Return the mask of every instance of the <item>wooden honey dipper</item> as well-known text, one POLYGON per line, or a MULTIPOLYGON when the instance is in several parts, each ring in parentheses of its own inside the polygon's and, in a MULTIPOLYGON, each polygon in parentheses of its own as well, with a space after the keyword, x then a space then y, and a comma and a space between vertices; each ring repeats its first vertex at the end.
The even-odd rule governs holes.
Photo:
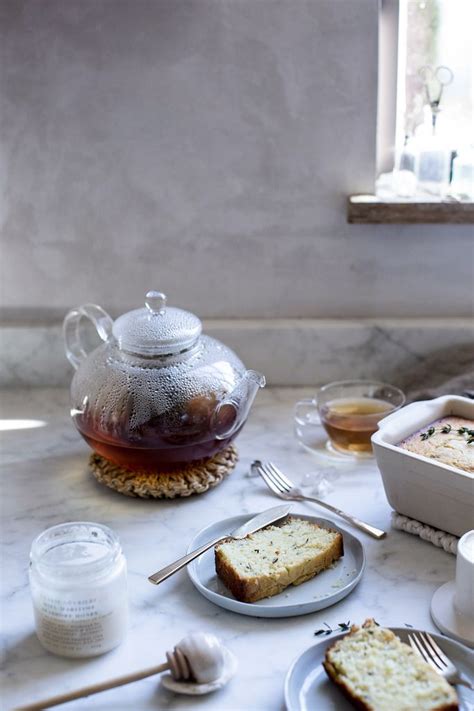
POLYGON ((153 675, 169 670, 176 681, 194 681, 200 684, 206 684, 217 681, 223 673, 225 664, 225 649, 215 635, 204 633, 193 633, 185 637, 175 646, 174 650, 166 653, 167 662, 144 670, 112 679, 40 701, 18 707, 14 711, 38 711, 134 682, 153 675))

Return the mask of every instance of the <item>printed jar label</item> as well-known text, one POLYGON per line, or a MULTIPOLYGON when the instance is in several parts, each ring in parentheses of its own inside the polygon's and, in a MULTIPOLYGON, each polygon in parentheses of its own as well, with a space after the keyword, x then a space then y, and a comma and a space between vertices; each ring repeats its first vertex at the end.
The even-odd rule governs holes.
POLYGON ((128 615, 126 601, 115 598, 113 607, 107 606, 96 597, 73 600, 66 600, 43 594, 39 594, 35 600, 35 613, 37 632, 41 642, 46 648, 54 653, 67 656, 88 656, 105 652, 119 644, 124 634, 127 624, 128 615))

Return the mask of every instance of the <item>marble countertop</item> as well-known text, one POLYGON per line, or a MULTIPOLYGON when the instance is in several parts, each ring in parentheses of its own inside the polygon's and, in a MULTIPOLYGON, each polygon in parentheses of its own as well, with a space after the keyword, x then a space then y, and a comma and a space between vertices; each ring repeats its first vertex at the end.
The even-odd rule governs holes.
MULTIPOLYGON (((62 389, 7 390, 2 393, 1 434, 2 484, 2 565, 1 600, 3 688, 4 709, 160 663, 165 652, 190 631, 205 630, 216 633, 239 658, 239 674, 225 689, 204 698, 177 696, 165 690, 155 677, 68 704, 68 709, 216 709, 230 711, 275 711, 283 708, 283 679, 292 660, 316 641, 315 631, 326 623, 332 627, 343 621, 359 622, 372 615, 381 624, 434 629, 429 613, 430 598, 437 587, 454 576, 455 557, 405 533, 392 530, 381 543, 360 533, 367 555, 367 567, 363 579, 351 595, 331 608, 301 617, 282 619, 261 619, 241 616, 214 606, 195 590, 184 570, 157 588, 147 582, 147 575, 183 554, 190 538, 205 525, 237 513, 259 511, 278 503, 259 480, 248 476, 249 463, 256 458, 271 458, 296 479, 320 467, 320 460, 301 449, 292 435, 292 410, 295 400, 310 393, 304 389, 265 389, 258 396, 247 425, 237 440, 240 460, 232 475, 213 491, 185 500, 159 502, 125 498, 97 484, 87 470, 88 448, 74 428, 68 416, 68 393, 62 389), (69 520, 91 520, 111 526, 119 535, 128 562, 131 628, 123 645, 100 658, 76 661, 58 658, 44 651, 36 637, 27 579, 29 549, 33 538, 45 528, 69 520), (23 419, 43 421, 43 427, 12 429, 23 419)), ((380 527, 390 530, 390 510, 375 463, 367 459, 365 463, 341 467, 326 500, 380 527)), ((313 504, 295 504, 294 511, 324 515, 313 504)))

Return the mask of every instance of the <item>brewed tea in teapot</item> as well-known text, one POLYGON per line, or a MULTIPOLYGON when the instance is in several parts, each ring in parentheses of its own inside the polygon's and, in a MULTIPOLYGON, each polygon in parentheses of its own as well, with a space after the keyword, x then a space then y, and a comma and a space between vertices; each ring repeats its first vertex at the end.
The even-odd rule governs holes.
POLYGON ((76 369, 71 388, 71 413, 75 426, 93 449, 108 460, 132 470, 171 470, 186 463, 211 457, 228 445, 243 427, 258 389, 266 383, 262 374, 247 369, 233 351, 217 340, 203 334, 201 321, 194 314, 166 305, 166 297, 161 292, 151 291, 146 294, 146 306, 124 314, 115 321, 97 305, 85 305, 69 312, 63 322, 67 357, 76 369), (90 352, 86 352, 81 332, 81 324, 83 317, 92 321, 103 343, 90 352))

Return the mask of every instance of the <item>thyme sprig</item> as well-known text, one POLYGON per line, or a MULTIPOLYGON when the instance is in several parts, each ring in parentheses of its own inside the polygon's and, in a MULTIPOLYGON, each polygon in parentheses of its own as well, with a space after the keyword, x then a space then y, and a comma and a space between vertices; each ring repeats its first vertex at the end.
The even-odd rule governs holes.
POLYGON ((464 426, 454 430, 450 424, 446 424, 441 427, 437 428, 430 426, 426 431, 420 434, 420 438, 424 441, 428 439, 435 434, 436 430, 437 431, 443 434, 448 434, 452 432, 455 432, 461 436, 466 440, 467 444, 474 444, 474 429, 470 429, 464 426))
POLYGON ((315 631, 314 634, 316 636, 320 636, 324 635, 327 636, 334 632, 349 632, 351 624, 350 620, 342 623, 338 623, 338 627, 334 629, 329 626, 325 621, 324 623, 324 627, 315 631))
MULTIPOLYGON (((338 623, 337 628, 332 629, 327 622, 324 622, 324 627, 315 631, 314 634, 316 636, 327 636, 333 633, 349 632, 351 628, 351 621, 349 620, 346 622, 338 623)), ((373 622, 378 627, 381 625, 374 619, 373 622)))

